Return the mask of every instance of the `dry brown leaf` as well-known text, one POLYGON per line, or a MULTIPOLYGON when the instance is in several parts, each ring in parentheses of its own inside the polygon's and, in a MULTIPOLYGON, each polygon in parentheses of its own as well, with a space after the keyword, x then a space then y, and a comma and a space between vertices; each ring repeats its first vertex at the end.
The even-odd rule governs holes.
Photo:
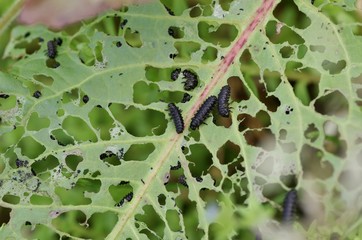
POLYGON ((81 20, 93 17, 100 13, 110 9, 117 9, 125 5, 145 3, 151 0, 60 0, 26 0, 19 17, 20 22, 27 24, 33 24, 40 23, 52 28, 58 29, 81 20))

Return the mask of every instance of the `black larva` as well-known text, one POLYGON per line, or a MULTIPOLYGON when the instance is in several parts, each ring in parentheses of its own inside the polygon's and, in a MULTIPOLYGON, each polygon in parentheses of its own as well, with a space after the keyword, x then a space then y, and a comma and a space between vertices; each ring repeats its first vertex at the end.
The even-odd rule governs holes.
POLYGON ((194 116, 191 121, 190 127, 192 130, 196 130, 204 121, 208 116, 215 104, 216 104, 217 98, 216 96, 210 96, 210 97, 206 99, 204 103, 202 104, 200 108, 194 116))
POLYGON ((51 40, 47 42, 47 56, 52 59, 54 59, 56 57, 57 53, 57 46, 54 40, 51 40))
POLYGON ((193 97, 187 93, 184 93, 183 98, 181 101, 183 103, 187 103, 185 102, 191 101, 189 100, 193 97))
POLYGON ((88 95, 84 95, 82 99, 85 104, 89 101, 89 99, 88 95))
POLYGON ((282 223, 287 224, 291 223, 293 222, 296 210, 297 200, 297 191, 294 189, 293 189, 289 191, 284 199, 283 205, 282 222, 282 223))
POLYGON ((188 91, 193 89, 197 86, 198 82, 198 78, 197 75, 192 72, 188 70, 183 70, 183 78, 187 80, 184 83, 184 89, 188 91))
POLYGON ((183 175, 182 175, 178 178, 178 182, 184 186, 188 188, 188 185, 186 181, 186 177, 183 175))
POLYGON ((229 104, 228 104, 230 96, 230 87, 227 85, 222 87, 218 95, 218 111, 221 116, 225 117, 229 117, 230 110, 229 109, 229 104))
POLYGON ((183 132, 184 128, 184 122, 179 108, 173 103, 169 103, 168 106, 168 110, 171 117, 175 125, 176 131, 179 134, 183 132))
POLYGON ((181 71, 181 69, 179 68, 177 68, 171 72, 171 79, 174 81, 177 79, 181 71))
POLYGON ((181 168, 181 164, 179 160, 176 166, 172 166, 171 165, 170 170, 177 170, 181 168))
POLYGON ((63 42, 63 41, 59 36, 58 38, 54 38, 54 42, 59 46, 61 46, 63 42))
POLYGON ((133 192, 129 192, 131 193, 128 193, 125 197, 121 199, 119 203, 115 204, 116 207, 119 207, 123 205, 124 203, 129 202, 132 200, 133 196, 133 192))
POLYGON ((41 92, 37 90, 37 92, 36 90, 33 94, 33 97, 38 98, 40 98, 42 94, 41 93, 41 92))

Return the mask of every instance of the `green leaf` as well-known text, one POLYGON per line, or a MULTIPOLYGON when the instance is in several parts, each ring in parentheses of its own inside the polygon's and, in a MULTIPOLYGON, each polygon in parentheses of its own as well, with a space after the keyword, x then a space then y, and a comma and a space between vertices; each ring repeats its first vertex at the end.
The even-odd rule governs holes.
POLYGON ((57 239, 61 238, 93 239, 253 239, 259 233, 266 238, 270 236, 287 236, 284 226, 280 224, 283 198, 290 189, 297 188, 302 213, 292 225, 293 235, 326 240, 334 232, 351 239, 361 232, 359 197, 360 193, 362 125, 362 57, 359 51, 362 47, 360 21, 355 1, 316 1, 314 6, 308 1, 218 1, 202 0, 195 2, 163 0, 110 12, 57 33, 40 26, 18 26, 13 28, 4 53, 4 67, 0 75, 0 190, 1 238, 32 239, 57 239), (191 119, 207 97, 218 94, 223 85, 231 86, 231 117, 221 118, 215 110, 195 132, 189 129, 191 119), (182 73, 173 81, 170 74, 177 68, 190 71, 198 76, 198 86, 190 91, 184 90, 182 73), (183 134, 178 134, 166 108, 171 101, 182 110, 185 127, 183 134), (57 55, 54 60, 47 57, 47 42, 59 37, 64 41, 57 49, 57 55), (191 101, 182 102, 185 92, 191 95, 191 101))

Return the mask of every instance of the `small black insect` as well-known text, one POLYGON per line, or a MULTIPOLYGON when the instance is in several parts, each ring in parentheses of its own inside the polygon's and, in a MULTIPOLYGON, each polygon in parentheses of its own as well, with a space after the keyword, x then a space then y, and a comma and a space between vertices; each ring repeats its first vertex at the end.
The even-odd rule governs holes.
POLYGON ((188 91, 193 89, 197 86, 198 82, 198 80, 197 75, 192 72, 188 70, 184 70, 183 73, 183 78, 187 80, 184 83, 184 89, 188 91))
POLYGON ((181 71, 181 69, 179 68, 177 68, 171 72, 171 79, 174 81, 177 79, 181 71))
POLYGON ((125 197, 124 197, 121 199, 119 203, 115 204, 116 207, 119 207, 123 205, 124 203, 129 202, 132 200, 133 196, 133 192, 128 193, 125 197))
POLYGON ((208 116, 217 101, 217 97, 215 96, 210 96, 210 97, 206 99, 194 116, 191 121, 190 127, 192 130, 196 130, 204 121, 208 116))
POLYGON ((176 166, 172 166, 171 165, 170 170, 177 170, 181 168, 181 164, 179 160, 176 166))
POLYGON ((41 93, 41 92, 37 90, 37 92, 36 90, 33 94, 33 97, 38 98, 40 98, 42 94, 41 93))
POLYGON ((56 57, 57 53, 57 46, 54 40, 51 40, 47 42, 47 56, 52 59, 54 59, 56 57))
POLYGON ((196 177, 196 181, 198 182, 202 182, 203 181, 202 177, 196 177))
POLYGON ((311 4, 314 5, 315 0, 311 0, 311 4))
POLYGON ((27 167, 29 162, 26 160, 22 160, 16 159, 15 163, 16 163, 17 168, 23 167, 27 167))
POLYGON ((122 30, 127 23, 129 21, 126 19, 124 20, 120 23, 120 27, 122 30))
POLYGON ((168 13, 172 16, 174 16, 175 15, 173 11, 169 8, 165 6, 166 9, 168 13))
POLYGON ((174 31, 171 26, 170 28, 169 26, 168 30, 168 34, 173 37, 174 37, 175 32, 174 31))
POLYGON ((283 205, 282 222, 282 223, 287 224, 291 223, 293 222, 296 210, 297 200, 297 192, 294 188, 287 193, 287 194, 284 199, 283 205))
POLYGON ((59 36, 58 38, 54 38, 53 42, 54 41, 58 46, 61 46, 63 42, 63 41, 59 36))
POLYGON ((180 109, 173 103, 169 103, 168 106, 168 110, 171 117, 174 122, 176 128, 176 132, 179 134, 183 132, 184 128, 184 124, 182 116, 180 112, 180 109))
POLYGON ((178 55, 174 53, 175 54, 171 54, 168 56, 172 59, 173 59, 178 55))
POLYGON ((181 101, 183 103, 185 103, 191 100, 192 96, 187 93, 184 93, 183 98, 181 101))
POLYGON ((8 94, 0 94, 0 98, 6 99, 10 96, 8 94))
POLYGON ((225 117, 229 117, 229 113, 230 113, 228 102, 229 102, 230 94, 230 87, 227 85, 222 87, 218 95, 218 111, 221 116, 225 117))
POLYGON ((186 181, 186 177, 183 175, 182 175, 178 178, 178 182, 184 186, 188 188, 188 185, 186 181))
POLYGON ((89 101, 89 99, 88 95, 84 95, 82 99, 85 104, 89 101))
POLYGON ((116 47, 118 47, 118 48, 122 46, 122 43, 119 41, 116 42, 116 47))

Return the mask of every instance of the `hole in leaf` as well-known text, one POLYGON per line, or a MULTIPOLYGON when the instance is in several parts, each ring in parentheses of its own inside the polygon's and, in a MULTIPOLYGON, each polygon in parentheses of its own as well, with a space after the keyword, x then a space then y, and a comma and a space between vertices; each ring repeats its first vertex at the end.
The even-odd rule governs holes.
POLYGON ((339 61, 335 63, 328 60, 324 60, 322 63, 322 66, 324 70, 329 71, 330 75, 331 73, 332 75, 341 73, 342 70, 345 69, 346 65, 346 61, 344 60, 339 60, 339 61))
POLYGON ((303 177, 306 178, 318 178, 323 180, 324 179, 330 178, 333 174, 333 166, 327 161, 322 161, 323 154, 322 151, 307 144, 304 144, 301 151, 300 156, 301 161, 303 170, 303 177))
POLYGON ((217 156, 221 164, 227 164, 231 163, 236 159, 240 152, 240 147, 232 142, 231 141, 227 141, 224 145, 219 148, 217 152, 217 156))
POLYGON ((168 29, 168 34, 174 38, 177 39, 183 38, 184 37, 184 33, 183 29, 182 29, 179 27, 174 26, 170 26, 168 29))
POLYGON ((83 161, 83 157, 82 156, 74 155, 68 155, 67 157, 66 155, 65 161, 66 165, 72 170, 74 171, 76 170, 78 165, 79 165, 79 163, 83 161))
POLYGON ((105 109, 96 107, 94 107, 88 114, 90 122, 93 128, 98 130, 100 134, 99 134, 101 139, 104 140, 110 140, 111 138, 110 133, 111 127, 112 129, 114 123, 113 120, 105 109))
POLYGON ((139 81, 134 84, 133 89, 133 99, 135 103, 139 103, 143 105, 148 105, 154 102, 159 102, 160 98, 160 90, 157 84, 149 83, 148 85, 147 83, 143 81, 139 81))
POLYGON ((274 21, 269 21, 266 26, 266 34, 270 41, 275 44, 281 44, 287 42, 291 45, 299 45, 304 43, 305 42, 303 38, 289 27, 285 25, 281 25, 281 27, 279 31, 276 30, 280 27, 281 23, 277 23, 277 22, 273 20, 274 21))
POLYGON ((54 80, 52 77, 41 74, 37 75, 33 75, 33 78, 37 81, 45 85, 50 86, 53 84, 54 80))
POLYGON ((288 46, 286 46, 282 47, 279 51, 280 55, 281 53, 282 58, 288 58, 292 56, 294 52, 294 49, 292 47, 288 46))
MULTIPOLYGON (((143 207, 143 210, 144 214, 139 214, 135 215, 135 220, 138 221, 142 222, 146 224, 147 228, 156 234, 158 238, 163 239, 164 236, 165 224, 157 213, 151 205, 147 205, 143 207)), ((151 238, 150 238, 148 234, 149 239, 153 239, 151 238)))
POLYGON ((182 230, 182 229, 180 225, 180 220, 179 213, 175 210, 167 210, 166 215, 166 219, 168 224, 167 224, 173 232, 178 232, 182 230))
POLYGON ((47 118, 43 118, 39 117, 37 112, 33 112, 30 117, 27 124, 27 130, 32 131, 38 131, 44 128, 48 128, 50 125, 50 120, 47 118))
POLYGON ((289 26, 294 27, 301 29, 304 29, 308 27, 311 23, 311 19, 304 13, 300 10, 294 1, 284 0, 282 0, 276 7, 273 12, 273 14, 279 21, 283 22, 289 26))
POLYGON ((120 207, 121 207, 128 202, 132 200, 133 196, 132 198, 129 197, 131 192, 133 195, 133 189, 129 182, 122 181, 117 185, 111 185, 108 189, 109 192, 113 199, 115 203, 115 206, 120 207))
POLYGON ((146 143, 148 144, 132 144, 125 154, 123 159, 126 161, 143 161, 147 159, 151 153, 155 150, 155 146, 151 143, 146 143))
POLYGON ((3 225, 8 223, 10 220, 10 214, 12 210, 11 208, 8 208, 0 206, 0 217, 1 215, 0 222, 0 226, 4 226, 3 225))
POLYGON ((340 92, 340 91, 336 90, 332 92, 330 92, 319 98, 315 101, 314 106, 316 111, 322 115, 335 116, 342 118, 344 118, 348 116, 348 101, 344 95, 340 92))
MULTIPOLYGON (((19 204, 20 200, 20 197, 13 195, 9 194, 5 194, 2 198, 2 202, 3 201, 10 204, 15 204, 13 205, 19 204)), ((1 216, 3 216, 1 212, 0 211, 1 216)))
POLYGON ((316 127, 315 124, 309 124, 307 128, 304 133, 305 138, 309 139, 312 143, 313 142, 318 139, 319 135, 319 131, 316 127))
POLYGON ((213 162, 212 161, 212 155, 208 149, 202 144, 194 144, 189 147, 191 154, 187 156, 186 157, 189 162, 189 166, 191 173, 193 177, 199 177, 203 175, 203 173, 206 173, 211 166, 213 162))
POLYGON ((198 23, 198 34, 200 38, 207 42, 214 44, 215 46, 219 46, 223 48, 230 46, 231 42, 234 41, 238 33, 238 32, 237 28, 233 25, 227 24, 223 24, 219 25, 218 23, 214 22, 207 23, 207 22, 202 21, 198 23))
POLYGON ((242 132, 247 129, 256 129, 263 128, 267 127, 271 125, 271 122, 270 115, 266 112, 262 110, 261 110, 255 115, 257 116, 253 117, 247 114, 239 114, 237 118, 238 121, 240 121, 239 127, 239 131, 242 132))
POLYGON ((71 116, 67 116, 63 121, 62 126, 65 131, 77 141, 82 142, 88 141, 93 142, 97 142, 97 137, 96 135, 86 122, 82 119, 78 117, 71 116))
POLYGON ((31 224, 27 224, 30 222, 26 222, 21 228, 21 232, 23 237, 27 239, 40 239, 44 237, 47 239, 52 240, 56 240, 60 239, 60 237, 55 231, 48 227, 42 224, 37 224, 34 226, 31 224))
POLYGON ((45 196, 44 196, 33 194, 30 198, 30 203, 34 205, 49 205, 53 203, 53 202, 52 198, 45 196))
POLYGON ((125 33, 124 37, 127 44, 132 47, 136 48, 140 48, 143 45, 140 34, 138 31, 131 32, 133 31, 129 28, 127 28, 125 32, 125 33))
POLYGON ((234 77, 230 77, 227 81, 231 89, 231 99, 234 101, 239 102, 242 100, 248 100, 250 97, 250 93, 246 87, 243 82, 239 77, 233 76, 234 77))
POLYGON ((211 62, 215 60, 216 60, 218 52, 216 48, 208 46, 203 52, 204 52, 202 58, 202 62, 204 63, 211 62))
POLYGON ((293 88, 295 96, 305 105, 308 106, 310 102, 318 96, 319 92, 319 82, 321 77, 321 73, 316 70, 317 69, 306 67, 307 68, 302 68, 303 65, 299 62, 289 61, 286 66, 285 73, 289 81, 293 88))
POLYGON ((200 43, 189 41, 179 41, 174 43, 174 46, 177 50, 178 51, 175 60, 179 60, 183 62, 186 62, 191 60, 193 52, 194 53, 201 49, 199 48, 201 47, 200 43))
POLYGON ((124 127, 126 128, 127 132, 134 136, 139 137, 149 136, 156 135, 162 135, 165 131, 168 121, 165 117, 165 113, 162 113, 158 111, 149 109, 141 110, 133 106, 126 107, 124 104, 113 103, 109 108, 112 114, 117 121, 121 122, 124 127))
POLYGON ((243 134, 247 143, 253 146, 262 148, 267 151, 271 151, 275 149, 276 143, 276 138, 275 136, 270 129, 263 129, 259 130, 249 130, 247 131, 243 134))
POLYGON ((19 141, 18 146, 21 150, 22 155, 29 157, 30 159, 34 159, 44 152, 45 151, 45 147, 38 142, 33 139, 32 137, 28 136, 23 138, 19 141))
POLYGON ((62 130, 64 129, 56 129, 51 132, 51 139, 56 140, 57 140, 58 145, 65 146, 71 144, 69 145, 74 145, 74 139, 68 135, 62 130))
POLYGON ((323 144, 324 149, 328 152, 337 156, 341 158, 345 158, 346 156, 347 145, 346 141, 340 139, 340 135, 337 124, 331 121, 326 121, 324 124, 324 130, 325 136, 323 144))
POLYGON ((50 155, 45 158, 41 160, 35 161, 36 162, 32 163, 31 168, 36 175, 39 175, 37 174, 56 168, 58 165, 59 167, 59 161, 55 156, 51 155, 50 155))

